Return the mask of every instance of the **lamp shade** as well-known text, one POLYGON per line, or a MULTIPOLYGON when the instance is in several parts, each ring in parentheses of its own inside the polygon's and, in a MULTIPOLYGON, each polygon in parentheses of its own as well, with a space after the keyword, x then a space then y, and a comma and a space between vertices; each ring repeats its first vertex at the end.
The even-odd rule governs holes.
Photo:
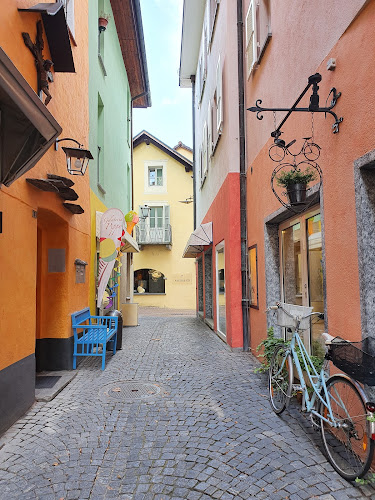
POLYGON ((94 159, 90 151, 85 149, 79 148, 62 147, 62 148, 66 155, 67 171, 72 175, 84 175, 88 165, 89 160, 94 159))

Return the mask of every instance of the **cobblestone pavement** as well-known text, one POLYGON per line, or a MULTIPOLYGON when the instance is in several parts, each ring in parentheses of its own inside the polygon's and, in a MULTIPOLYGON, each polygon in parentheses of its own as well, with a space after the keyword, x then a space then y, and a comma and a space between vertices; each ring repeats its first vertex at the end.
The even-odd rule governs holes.
POLYGON ((258 362, 248 353, 233 352, 204 325, 194 317, 150 317, 142 318, 140 326, 124 329, 123 348, 113 358, 109 353, 105 372, 100 371, 100 358, 85 359, 79 366, 76 378, 50 403, 38 403, 4 435, 0 443, 0 500, 23 499, 126 499, 130 500, 167 499, 277 499, 288 498, 292 500, 319 498, 323 500, 372 497, 374 490, 368 486, 360 489, 342 480, 327 463, 311 435, 305 432, 306 423, 297 410, 285 412, 281 418, 271 412, 266 395, 265 377, 252 373, 258 362))

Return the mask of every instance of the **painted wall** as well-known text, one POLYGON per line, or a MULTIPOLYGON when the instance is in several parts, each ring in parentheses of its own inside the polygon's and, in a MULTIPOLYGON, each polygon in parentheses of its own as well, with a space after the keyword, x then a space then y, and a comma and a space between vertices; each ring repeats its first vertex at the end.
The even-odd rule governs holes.
POLYGON ((185 204, 178 202, 191 196, 193 191, 192 172, 186 172, 182 164, 152 144, 148 145, 142 143, 134 148, 134 209, 139 212, 139 206, 149 202, 162 201, 170 205, 170 223, 172 227, 172 243, 171 250, 167 249, 165 245, 143 245, 140 254, 134 254, 133 269, 151 268, 162 272, 166 278, 165 285, 165 295, 141 294, 134 294, 134 301, 141 305, 174 308, 195 309, 195 267, 193 259, 183 259, 182 255, 188 239, 193 229, 193 204, 185 204), (145 161, 165 161, 167 172, 167 193, 151 194, 145 193, 145 161), (181 283, 181 279, 188 279, 188 282, 181 283))
POLYGON ((95 211, 105 212, 109 208, 119 208, 125 215, 131 208, 131 108, 129 83, 120 47, 110 0, 94 0, 90 2, 89 13, 89 62, 90 66, 89 99, 90 112, 89 117, 90 133, 89 140, 90 148, 95 159, 90 166, 91 208, 91 242, 92 260, 90 264, 90 305, 92 312, 96 311, 95 300, 96 250, 95 211), (111 16, 107 28, 100 36, 101 56, 98 55, 98 16, 103 12, 111 16), (98 102, 102 105, 102 117, 98 119, 98 102), (98 160, 101 173, 98 175, 98 160), (99 155, 97 146, 102 147, 99 155))
MULTIPOLYGON (((7 367, 16 366, 23 367, 21 361, 34 356, 36 337, 38 308, 38 339, 69 339, 72 334, 69 314, 86 306, 88 302, 88 280, 83 284, 76 284, 74 260, 79 258, 88 262, 90 258, 89 235, 90 231, 89 188, 88 176, 76 176, 74 188, 79 196, 78 202, 86 212, 80 215, 73 215, 62 206, 63 201, 57 194, 41 191, 26 183, 25 178, 46 178, 47 173, 68 176, 64 154, 60 147, 57 153, 52 147, 31 171, 17 180, 8 188, 2 186, 0 193, 0 209, 3 213, 3 228, 0 238, 1 283, 0 290, 0 328, 2 343, 0 354, 0 380, 7 367), (65 273, 47 273, 47 249, 57 245, 66 250, 65 273), (39 248, 39 270, 37 249, 38 229, 46 236, 43 240, 43 246, 39 248), (48 219, 58 221, 58 231, 53 224, 48 228, 48 219), (38 271, 41 277, 37 304, 37 279, 38 271), (33 218, 33 211, 37 212, 38 218, 33 218)), ((88 1, 81 1, 75 5, 76 46, 71 45, 76 69, 74 74, 54 73, 54 82, 49 86, 53 98, 47 108, 63 128, 63 137, 73 137, 83 144, 88 145, 88 62, 87 57, 88 23, 88 1)), ((19 13, 17 7, 29 7, 35 3, 25 0, 5 2, 1 9, 2 29, 0 35, 1 46, 31 86, 36 92, 37 80, 34 60, 29 50, 24 44, 21 33, 28 32, 35 41, 36 23, 41 17, 36 13, 19 13)), ((29 363, 27 374, 14 372, 12 376, 25 376, 34 381, 35 369, 29 363)), ((2 398, 14 390, 14 386, 7 386, 0 382, 2 398)), ((44 58, 49 58, 48 44, 45 40, 44 58)), ((21 414, 12 413, 12 408, 7 408, 13 420, 21 414)), ((19 411, 25 411, 21 404, 19 411)), ((25 397, 20 392, 19 399, 25 397)))
MULTIPOLYGON (((332 86, 343 93, 334 110, 338 115, 345 117, 338 134, 333 134, 331 130, 333 118, 322 114, 314 117, 314 140, 322 147, 319 162, 323 172, 323 203, 326 280, 326 291, 328 331, 332 336, 340 335, 353 340, 361 338, 360 286, 358 264, 357 228, 354 183, 354 162, 357 158, 374 149, 373 127, 374 123, 373 110, 375 95, 371 70, 375 61, 374 52, 367 49, 374 45, 373 22, 375 15, 375 3, 370 1, 355 19, 357 12, 365 2, 313 2, 304 2, 288 6, 272 1, 272 39, 259 66, 247 83, 246 107, 254 105, 256 98, 262 98, 264 105, 274 106, 291 105, 306 85, 308 76, 317 72, 321 73, 323 79, 319 85, 320 105, 323 106, 332 86), (326 66, 329 58, 335 58, 337 65, 335 71, 327 71, 326 66), (298 44, 291 43, 289 32, 293 25, 293 39, 298 39, 298 44), (366 104, 361 107, 356 105, 366 95, 366 104), (280 58, 280 54, 289 54, 286 58, 280 58), (367 54, 365 59, 358 54, 367 54)), ((266 335, 266 320, 264 312, 267 302, 265 286, 264 218, 280 207, 269 186, 271 173, 274 167, 268 156, 268 149, 272 142, 268 137, 273 128, 272 114, 266 114, 262 122, 257 121, 254 114, 247 112, 248 220, 248 245, 258 244, 259 310, 250 309, 251 331, 251 345, 253 349, 266 335)), ((302 113, 291 115, 283 129, 286 142, 311 135, 311 115, 302 113)), ((301 105, 308 103, 306 97, 301 105)))
POLYGON ((209 102, 213 100, 216 86, 216 72, 217 64, 220 57, 223 76, 223 130, 215 152, 211 159, 211 166, 208 170, 206 180, 201 188, 199 175, 196 176, 196 186, 197 224, 203 220, 214 199, 221 188, 223 181, 229 172, 239 172, 238 118, 237 49, 236 14, 236 9, 232 8, 230 0, 224 0, 219 3, 215 27, 207 57, 207 75, 201 103, 196 99, 196 113, 195 134, 196 152, 202 142, 203 128, 208 119, 208 110, 209 102))

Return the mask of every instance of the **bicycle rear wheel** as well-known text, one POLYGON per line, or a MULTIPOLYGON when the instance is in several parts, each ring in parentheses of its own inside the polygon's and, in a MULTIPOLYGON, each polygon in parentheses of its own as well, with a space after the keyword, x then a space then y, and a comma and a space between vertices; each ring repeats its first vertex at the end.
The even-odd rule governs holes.
POLYGON ((269 394, 271 406, 275 413, 280 414, 284 411, 290 399, 292 390, 292 378, 293 374, 292 365, 292 358, 287 352, 285 346, 281 345, 276 348, 270 364, 269 373, 269 394))
MULTIPOLYGON (((368 470, 371 464, 374 450, 374 442, 370 439, 365 402, 360 393, 350 379, 344 376, 334 375, 327 380, 327 391, 334 418, 339 423, 339 427, 333 427, 321 418, 321 433, 323 442, 329 461, 336 471, 345 479, 351 481, 362 477, 368 470)), ((321 402, 320 409, 321 415, 330 420, 329 412, 321 402)))

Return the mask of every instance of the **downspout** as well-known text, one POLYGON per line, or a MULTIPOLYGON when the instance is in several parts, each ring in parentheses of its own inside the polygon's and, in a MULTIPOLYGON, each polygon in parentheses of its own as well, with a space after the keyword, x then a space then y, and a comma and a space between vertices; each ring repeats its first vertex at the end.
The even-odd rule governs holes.
POLYGON ((196 228, 196 164, 195 141, 195 75, 191 75, 192 89, 192 127, 193 149, 193 202, 194 222, 194 231, 196 228))
POLYGON ((250 344, 249 307, 248 286, 248 275, 247 220, 247 195, 245 144, 245 118, 244 95, 244 67, 243 60, 244 56, 243 47, 243 4, 242 0, 237 0, 237 33, 238 55, 238 88, 239 110, 239 137, 240 159, 240 222, 241 244, 241 270, 242 292, 242 307, 243 329, 243 350, 248 352, 250 344))

